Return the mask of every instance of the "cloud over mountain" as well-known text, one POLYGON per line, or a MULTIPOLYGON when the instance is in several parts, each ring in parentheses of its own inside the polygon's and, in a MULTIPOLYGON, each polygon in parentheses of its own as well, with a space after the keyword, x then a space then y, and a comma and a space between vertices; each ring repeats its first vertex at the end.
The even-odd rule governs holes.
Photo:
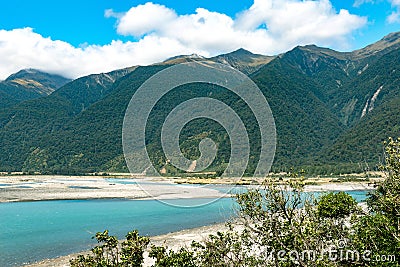
POLYGON ((299 45, 311 43, 343 50, 350 48, 350 41, 354 31, 366 25, 367 18, 351 14, 346 10, 335 10, 329 0, 306 1, 294 0, 255 0, 252 6, 232 18, 224 14, 197 7, 194 13, 181 15, 171 8, 150 2, 136 6, 123 13, 117 13, 110 9, 105 11, 105 17, 117 18, 116 29, 119 34, 133 37, 132 41, 114 40, 104 46, 89 44, 75 47, 65 41, 55 40, 41 35, 30 28, 7 30, 0 30, 0 78, 4 80, 9 74, 24 68, 30 67, 68 76, 74 78, 91 73, 97 73, 134 65, 150 64, 178 54, 189 54, 194 53, 210 56, 234 50, 242 47, 255 53, 270 54, 277 54, 299 45))
POLYGON ((270 54, 280 53, 297 45, 313 43, 320 45, 327 45, 342 49, 348 48, 347 39, 352 32, 366 24, 366 18, 350 14, 347 10, 341 10, 337 12, 328 0, 312 1, 255 0, 253 5, 248 9, 238 14, 234 19, 226 15, 201 8, 196 9, 195 14, 177 15, 174 10, 161 5, 150 3, 133 7, 128 12, 117 15, 117 31, 122 34, 136 37, 151 36, 163 37, 175 40, 184 46, 189 47, 196 52, 204 50, 212 54, 230 51, 242 47, 257 53, 270 54))

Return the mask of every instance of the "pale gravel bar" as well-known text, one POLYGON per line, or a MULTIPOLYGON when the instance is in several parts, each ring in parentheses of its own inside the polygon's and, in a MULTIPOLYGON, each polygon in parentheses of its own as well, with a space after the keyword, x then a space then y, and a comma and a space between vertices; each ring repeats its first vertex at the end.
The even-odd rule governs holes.
MULTIPOLYGON (((200 186, 196 187, 183 184, 179 185, 174 183, 178 179, 162 178, 130 178, 125 176, 126 181, 138 181, 145 184, 139 185, 135 183, 129 184, 114 183, 101 176, 62 176, 30 175, 24 176, 0 176, 0 202, 18 202, 25 201, 58 200, 93 199, 155 199, 207 198, 215 198, 226 197, 227 195, 213 189, 200 186)), ((374 189, 374 184, 355 182, 344 182, 342 183, 323 183, 315 185, 305 185, 305 192, 333 191, 369 190, 374 189)))
MULTIPOLYGON (((30 176, 0 176, 0 202, 15 202, 28 201, 51 200, 99 199, 123 199, 169 199, 192 198, 215 198, 224 197, 225 195, 217 190, 201 187, 195 187, 186 185, 177 185, 168 181, 156 181, 152 178, 141 178, 139 182, 145 182, 145 185, 113 183, 103 177, 95 176, 55 176, 34 175, 30 176)), ((127 180, 132 182, 135 180, 127 180)))
MULTIPOLYGON (((0 202, 36 201, 45 200, 97 199, 121 198, 132 199, 153 199, 206 198, 212 198, 225 197, 228 196, 214 189, 181 185, 178 186, 173 183, 174 179, 146 178, 134 179, 146 183, 146 192, 137 184, 126 184, 114 183, 101 176, 60 176, 28 175, 26 176, 0 176, 0 202)), ((164 244, 173 249, 177 249, 181 246, 189 246, 192 240, 201 241, 210 234, 226 229, 225 224, 217 224, 198 228, 184 230, 150 238, 154 245, 160 245, 164 244)), ((343 183, 324 183, 316 185, 305 185, 305 192, 331 191, 369 190, 374 189, 373 184, 353 182, 345 182, 343 183)), ((30 267, 50 267, 69 266, 69 260, 84 252, 73 254, 52 259, 46 259, 36 263, 28 265, 30 267)), ((151 266, 153 263, 152 259, 146 257, 145 266, 151 266)))

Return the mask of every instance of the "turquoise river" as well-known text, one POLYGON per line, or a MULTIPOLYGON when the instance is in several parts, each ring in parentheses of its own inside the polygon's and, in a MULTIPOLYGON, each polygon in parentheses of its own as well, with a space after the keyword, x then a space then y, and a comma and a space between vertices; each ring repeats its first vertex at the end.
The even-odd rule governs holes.
MULTIPOLYGON (((91 238, 96 232, 108 229, 110 233, 122 239, 129 230, 138 229, 140 234, 150 236, 222 222, 234 216, 234 200, 230 198, 223 198, 210 204, 193 208, 181 208, 167 205, 155 200, 70 200, 0 203, 0 266, 4 267, 13 266, 19 266, 48 258, 52 258, 81 251, 89 250, 95 241, 91 238)), ((360 202, 365 199, 367 191, 348 191, 353 196, 360 202)), ((193 205, 200 200, 197 199, 172 200, 177 205, 193 205)), ((223 191, 223 188, 216 188, 223 191)))

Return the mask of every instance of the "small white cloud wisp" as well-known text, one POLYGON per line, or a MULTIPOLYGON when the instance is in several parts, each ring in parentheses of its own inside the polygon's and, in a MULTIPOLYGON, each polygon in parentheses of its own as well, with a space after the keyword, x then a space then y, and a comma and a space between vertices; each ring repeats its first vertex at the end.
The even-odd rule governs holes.
POLYGON ((396 23, 400 23, 400 0, 389 0, 389 3, 390 1, 392 8, 396 11, 392 11, 392 13, 386 18, 387 22, 391 24, 396 23))
MULTIPOLYGON (((387 1, 391 6, 392 10, 390 14, 386 18, 386 22, 390 24, 399 23, 400 23, 400 0, 387 0, 387 1)), ((354 7, 359 7, 365 4, 370 4, 375 5, 373 4, 378 4, 382 3, 382 1, 376 0, 355 0, 353 4, 354 7)))
POLYGON ((116 18, 116 29, 119 34, 133 37, 131 41, 114 40, 103 46, 86 44, 76 48, 66 41, 55 40, 41 35, 30 28, 7 30, 0 30, 0 79, 4 79, 12 73, 24 68, 36 68, 52 73, 61 74, 70 78, 75 78, 92 73, 99 73, 130 66, 151 64, 175 55, 196 53, 205 56, 211 56, 232 51, 239 48, 244 48, 255 53, 272 55, 287 51, 297 45, 314 44, 344 50, 351 48, 352 33, 366 25, 367 18, 351 14, 346 10, 336 11, 329 0, 255 0, 253 5, 232 18, 224 14, 198 7, 193 14, 178 15, 172 8, 150 2, 133 7, 126 12, 117 13, 110 9, 105 11, 105 18, 116 18))

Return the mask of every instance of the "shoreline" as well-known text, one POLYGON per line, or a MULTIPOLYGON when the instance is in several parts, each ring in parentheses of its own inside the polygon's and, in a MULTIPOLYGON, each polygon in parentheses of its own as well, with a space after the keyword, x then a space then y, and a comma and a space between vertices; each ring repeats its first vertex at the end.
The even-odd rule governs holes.
POLYGON ((155 181, 151 178, 133 179, 97 176, 0 176, 0 203, 13 202, 46 201, 44 200, 78 200, 101 199, 119 199, 142 200, 159 199, 157 200, 177 199, 200 198, 217 198, 226 197, 226 194, 222 193, 217 190, 199 186, 195 187, 191 185, 179 185, 169 181, 155 181), (112 179, 122 180, 123 179, 124 183, 115 181, 112 179))
MULTIPOLYGON (((167 199, 210 198, 217 198, 230 196, 214 189, 186 184, 174 183, 172 179, 148 178, 86 176, 0 176, 0 203, 63 200, 84 200, 106 199, 147 200, 156 199, 160 200, 167 199), (134 182, 141 182, 144 184, 139 185, 134 182), (124 183, 116 183, 121 179, 124 183), (143 193, 144 188, 147 192, 143 193)), ((211 234, 221 230, 225 229, 225 222, 196 228, 187 229, 156 236, 150 237, 152 244, 159 245, 165 244, 172 249, 185 245, 190 245, 192 240, 199 241, 211 234)), ((350 191, 369 190, 374 190, 373 183, 361 182, 349 182, 333 183, 326 183, 305 185, 304 192, 350 191)), ((69 260, 81 254, 86 254, 90 251, 84 251, 54 258, 46 259, 33 263, 28 263, 21 266, 36 267, 69 266, 69 260)), ((149 266, 153 263, 151 259, 147 257, 145 266, 149 266)), ((213 184, 212 186, 222 185, 227 186, 230 184, 213 184)), ((260 185, 250 185, 249 188, 262 186, 260 185)))
MULTIPOLYGON (((225 230, 227 229, 225 223, 219 223, 215 224, 199 227, 187 229, 155 236, 150 236, 150 246, 153 245, 159 246, 164 245, 168 246, 169 249, 175 250, 183 246, 190 246, 192 241, 202 241, 211 234, 215 234, 216 232, 225 230)), ((83 251, 75 253, 54 258, 44 259, 33 263, 29 263, 19 266, 22 267, 69 267, 69 260, 75 258, 79 255, 87 255, 91 251, 83 251)), ((145 257, 144 266, 150 266, 154 264, 154 260, 148 257, 148 252, 145 252, 145 257)))
MULTIPOLYGON (((107 199, 148 200, 154 199, 161 200, 199 198, 215 198, 230 197, 230 195, 211 187, 216 186, 245 186, 249 188, 263 187, 261 184, 256 184, 244 185, 235 183, 233 184, 228 182, 233 178, 213 179, 213 183, 208 183, 208 179, 201 179, 202 183, 196 183, 187 180, 184 184, 181 178, 168 178, 152 177, 140 178, 121 176, 103 177, 105 176, 67 176, 28 175, 24 176, 0 176, 0 203, 60 200, 84 200, 107 199)), ((369 181, 333 182, 326 180, 307 179, 304 191, 309 192, 342 191, 367 190, 374 190, 374 184, 380 180, 379 177, 369 181)))

